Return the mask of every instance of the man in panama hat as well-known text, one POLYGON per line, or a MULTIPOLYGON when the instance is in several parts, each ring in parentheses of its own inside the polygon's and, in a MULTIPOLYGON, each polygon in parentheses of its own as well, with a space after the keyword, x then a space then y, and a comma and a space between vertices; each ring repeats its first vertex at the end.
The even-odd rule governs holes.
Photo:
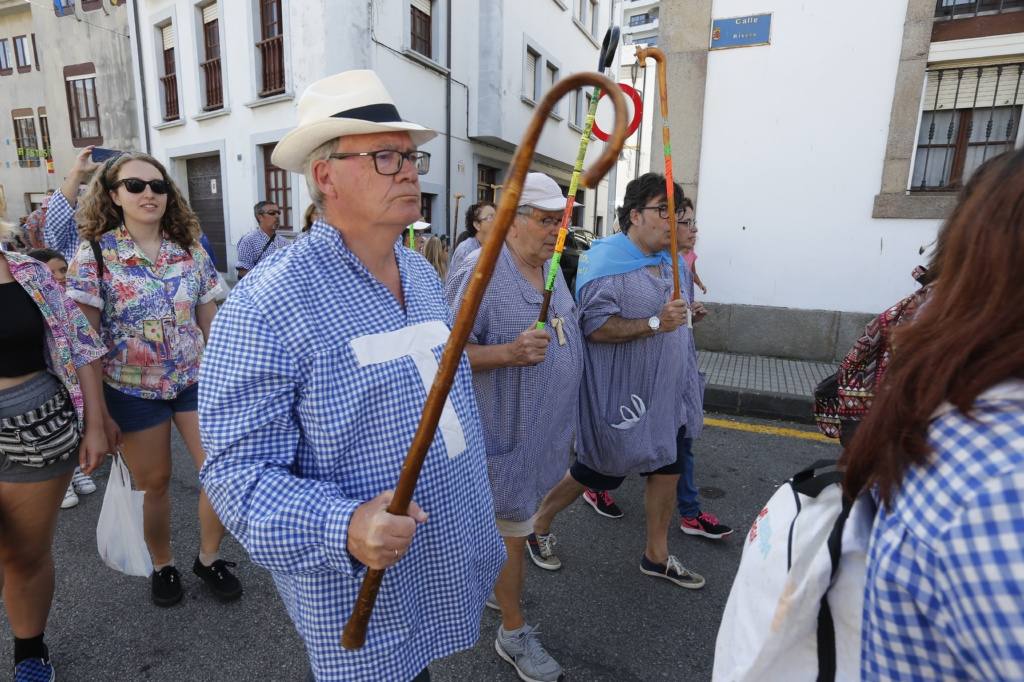
POLYGON ((459 368, 407 517, 385 511, 449 332, 451 317, 434 270, 420 255, 401 246, 400 234, 421 217, 419 175, 428 172, 430 155, 417 148, 436 136, 432 130, 402 120, 390 95, 373 71, 348 71, 313 83, 299 100, 299 124, 278 143, 272 158, 277 166, 304 174, 319 215, 307 238, 273 254, 238 285, 216 318, 201 370, 200 413, 207 459, 200 478, 219 516, 259 564, 271 571, 289 613, 306 645, 316 680, 427 680, 429 662, 475 644, 482 608, 505 558, 488 487, 483 438, 467 362, 459 368), (366 568, 387 569, 363 648, 345 651, 338 641, 366 568), (473 538, 473 552, 456 551, 459 537, 473 538))

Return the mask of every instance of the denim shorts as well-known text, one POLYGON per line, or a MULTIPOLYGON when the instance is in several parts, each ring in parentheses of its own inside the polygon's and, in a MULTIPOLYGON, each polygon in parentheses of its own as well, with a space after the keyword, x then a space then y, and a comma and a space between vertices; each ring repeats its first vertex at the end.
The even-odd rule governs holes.
POLYGON ((170 419, 176 413, 198 411, 198 383, 188 387, 171 400, 145 399, 123 393, 104 384, 104 395, 110 415, 124 433, 140 431, 162 424, 170 419))
MULTIPOLYGON (((13 417, 37 409, 59 392, 65 391, 58 379, 48 372, 41 372, 36 376, 12 388, 0 390, 0 418, 13 417)), ((9 460, 7 455, 0 449, 0 482, 29 483, 45 481, 67 475, 78 465, 78 452, 79 438, 77 437, 69 446, 66 454, 42 467, 30 466, 9 460)))

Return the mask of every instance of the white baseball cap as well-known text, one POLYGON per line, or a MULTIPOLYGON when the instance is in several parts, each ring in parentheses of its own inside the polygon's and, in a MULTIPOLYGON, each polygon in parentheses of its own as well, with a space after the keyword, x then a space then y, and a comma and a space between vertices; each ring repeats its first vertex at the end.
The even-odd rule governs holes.
POLYGON ((555 211, 564 210, 567 200, 558 184, 551 178, 545 174, 537 172, 527 174, 518 203, 518 207, 529 206, 544 211, 555 211))

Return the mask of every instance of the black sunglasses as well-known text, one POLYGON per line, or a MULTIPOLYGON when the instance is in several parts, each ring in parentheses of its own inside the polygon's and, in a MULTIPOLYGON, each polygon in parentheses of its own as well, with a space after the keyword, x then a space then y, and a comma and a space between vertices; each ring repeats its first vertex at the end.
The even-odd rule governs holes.
POLYGON ((127 191, 133 194, 138 194, 143 192, 148 185, 153 192, 160 195, 167 194, 169 190, 169 186, 167 182, 161 179, 146 181, 136 178, 125 178, 115 182, 111 189, 116 190, 119 186, 123 185, 127 191))

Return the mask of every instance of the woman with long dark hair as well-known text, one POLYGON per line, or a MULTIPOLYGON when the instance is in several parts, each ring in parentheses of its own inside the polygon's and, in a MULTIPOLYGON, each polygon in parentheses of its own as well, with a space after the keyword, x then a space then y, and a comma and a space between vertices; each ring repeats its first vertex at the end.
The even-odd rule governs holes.
MULTIPOLYGON (((95 173, 76 217, 82 241, 70 267, 67 282, 68 296, 76 300, 109 349, 104 361, 104 394, 110 414, 123 431, 122 453, 137 487, 144 491, 144 532, 155 569, 151 577, 151 599, 157 606, 170 606, 180 601, 183 591, 171 550, 169 485, 171 472, 170 426, 173 420, 198 469, 206 459, 200 440, 197 408, 199 365, 216 308, 215 298, 219 290, 216 271, 198 241, 199 225, 196 217, 160 162, 145 153, 126 153, 108 162, 95 173)), ((193 570, 222 602, 240 597, 242 587, 218 553, 225 530, 202 491, 199 500, 200 543, 193 570)))
POLYGON ((931 296, 910 323, 895 329, 893 358, 874 403, 845 454, 847 493, 872 492, 880 503, 869 546, 862 643, 862 673, 865 680, 930 679, 987 680, 1024 678, 1024 335, 1024 150, 994 158, 976 172, 943 230, 939 272, 931 296))

